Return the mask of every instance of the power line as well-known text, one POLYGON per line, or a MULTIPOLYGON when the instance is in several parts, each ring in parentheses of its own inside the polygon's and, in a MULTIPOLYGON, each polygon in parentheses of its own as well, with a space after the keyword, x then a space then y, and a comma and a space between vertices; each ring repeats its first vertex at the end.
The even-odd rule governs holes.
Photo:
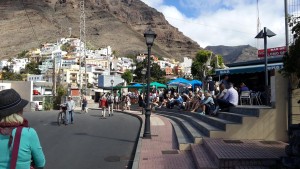
POLYGON ((214 26, 200 23, 199 22, 195 22, 183 20, 180 19, 167 16, 164 17, 167 18, 180 21, 182 22, 195 24, 204 26, 206 27, 219 28, 224 30, 228 30, 234 32, 238 32, 246 34, 252 34, 254 33, 239 31, 240 30, 230 29, 218 26, 214 26))
MULTIPOLYGON (((36 34, 31 21, 28 15, 28 13, 25 7, 24 1, 22 0, 21 1, 21 3, 25 11, 25 13, 29 22, 30 26, 32 30, 32 32, 37 41, 38 43, 39 41, 39 40, 36 34)), ((38 44, 39 46, 39 43, 38 44)))

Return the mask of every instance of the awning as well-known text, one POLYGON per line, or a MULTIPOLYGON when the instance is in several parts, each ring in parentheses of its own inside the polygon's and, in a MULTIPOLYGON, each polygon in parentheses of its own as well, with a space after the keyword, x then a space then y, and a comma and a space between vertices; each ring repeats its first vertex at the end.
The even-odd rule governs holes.
MULTIPOLYGON (((216 69, 215 71, 216 75, 233 74, 250 73, 261 72, 265 71, 265 65, 263 64, 261 64, 259 65, 243 66, 227 68, 228 69, 216 69)), ((273 64, 268 64, 267 69, 270 70, 274 70, 272 69, 279 70, 283 68, 283 63, 271 63, 273 64)))

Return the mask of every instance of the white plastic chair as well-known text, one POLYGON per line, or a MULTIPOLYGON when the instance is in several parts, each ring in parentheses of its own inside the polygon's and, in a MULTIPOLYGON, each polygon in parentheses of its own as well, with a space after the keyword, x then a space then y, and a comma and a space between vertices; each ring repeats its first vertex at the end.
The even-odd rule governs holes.
POLYGON ((240 95, 240 104, 243 105, 243 100, 247 101, 245 102, 248 103, 250 104, 248 105, 252 105, 252 101, 250 93, 252 92, 249 91, 242 91, 240 95))

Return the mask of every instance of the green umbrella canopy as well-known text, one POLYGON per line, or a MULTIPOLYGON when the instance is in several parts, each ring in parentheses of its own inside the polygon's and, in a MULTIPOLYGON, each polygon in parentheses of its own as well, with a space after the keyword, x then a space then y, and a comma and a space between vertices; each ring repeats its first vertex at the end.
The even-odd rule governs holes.
POLYGON ((155 86, 155 88, 166 88, 168 87, 164 84, 156 82, 151 82, 150 85, 150 87, 155 86))

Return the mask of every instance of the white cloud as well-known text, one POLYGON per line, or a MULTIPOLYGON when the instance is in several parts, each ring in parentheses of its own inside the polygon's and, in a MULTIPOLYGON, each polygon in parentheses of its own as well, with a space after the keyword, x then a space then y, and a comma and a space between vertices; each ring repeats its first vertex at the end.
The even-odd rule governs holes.
MULTIPOLYGON (((259 40, 257 46, 257 39, 253 38, 257 35, 257 8, 256 4, 249 0, 209 0, 211 1, 203 0, 180 0, 179 3, 192 10, 196 9, 200 11, 198 16, 193 18, 189 18, 178 10, 175 6, 168 6, 164 5, 163 0, 141 0, 143 1, 152 7, 163 13, 169 23, 176 27, 187 36, 197 42, 202 47, 206 47, 208 44, 213 46, 220 45, 232 46, 241 45, 249 45, 260 48, 263 48, 263 39, 259 40)), ((276 37, 268 38, 268 47, 276 47, 285 45, 284 18, 284 1, 277 1, 261 0, 259 3, 259 10, 260 14, 261 28, 266 27, 276 33, 276 37)))
POLYGON ((154 7, 152 8, 157 8, 162 5, 163 5, 163 0, 141 0, 149 6, 154 7))

